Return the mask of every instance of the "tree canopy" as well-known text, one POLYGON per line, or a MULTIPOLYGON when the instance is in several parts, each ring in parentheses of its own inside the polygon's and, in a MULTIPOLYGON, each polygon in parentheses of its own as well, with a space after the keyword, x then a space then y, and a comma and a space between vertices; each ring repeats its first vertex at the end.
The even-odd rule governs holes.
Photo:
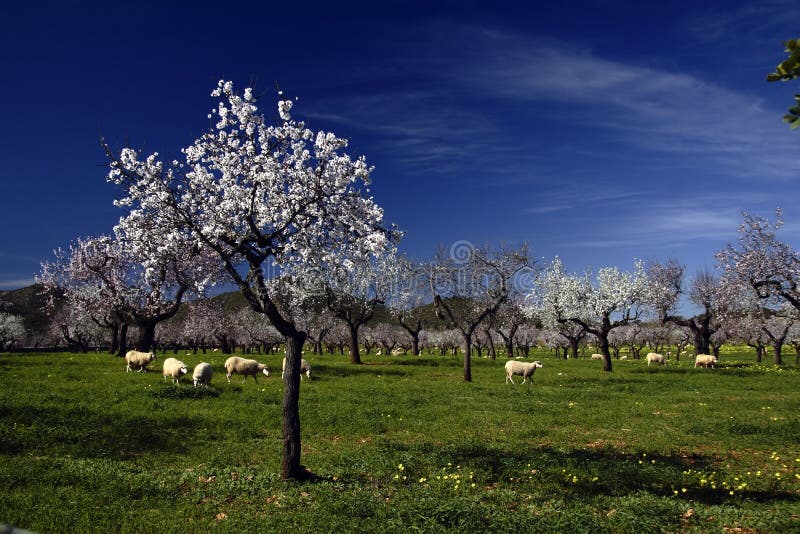
MULTIPOLYGON (((784 42, 785 50, 788 54, 788 58, 778 64, 774 72, 767 75, 767 81, 788 81, 796 79, 800 76, 800 39, 791 39, 784 42)), ((800 126, 800 94, 796 94, 795 99, 797 104, 789 109, 788 114, 784 116, 784 121, 790 124, 791 128, 794 129, 800 126)))

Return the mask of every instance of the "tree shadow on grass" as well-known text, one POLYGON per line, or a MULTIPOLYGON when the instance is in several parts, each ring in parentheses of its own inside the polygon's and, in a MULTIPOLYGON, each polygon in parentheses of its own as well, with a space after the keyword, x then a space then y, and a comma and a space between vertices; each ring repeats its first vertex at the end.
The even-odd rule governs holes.
POLYGON ((684 375, 693 372, 693 368, 686 368, 663 366, 653 366, 649 367, 645 366, 646 367, 631 369, 627 371, 631 374, 659 374, 684 375))
POLYGON ((197 418, 159 413, 148 416, 114 416, 85 409, 66 407, 55 409, 51 407, 46 409, 27 406, 5 408, 3 416, 16 425, 16 432, 0 434, 0 453, 14 455, 33 453, 60 456, 67 455, 78 458, 98 458, 131 459, 144 452, 156 451, 183 454, 188 450, 184 443, 189 442, 193 430, 203 423, 197 418))
POLYGON ((332 366, 316 363, 312 369, 312 380, 323 380, 327 377, 341 377, 364 376, 370 375, 375 376, 408 376, 412 373, 402 369, 397 369, 388 364, 369 365, 332 366))
POLYGON ((435 357, 404 355, 406 356, 397 356, 391 361, 392 365, 422 367, 456 367, 462 365, 462 360, 448 356, 442 357, 435 357))
POLYGON ((484 475, 488 484, 501 483, 516 484, 528 482, 557 486, 564 495, 574 498, 609 497, 628 496, 643 492, 662 497, 676 497, 710 505, 747 500, 764 503, 771 502, 800 502, 800 495, 780 489, 768 490, 742 489, 730 494, 731 489, 716 483, 714 488, 709 482, 701 483, 699 473, 716 472, 713 458, 702 454, 684 455, 637 455, 618 451, 612 448, 562 450, 547 446, 530 447, 511 452, 481 444, 473 443, 441 448, 428 445, 414 446, 394 445, 391 450, 413 456, 422 456, 435 465, 457 465, 484 475))

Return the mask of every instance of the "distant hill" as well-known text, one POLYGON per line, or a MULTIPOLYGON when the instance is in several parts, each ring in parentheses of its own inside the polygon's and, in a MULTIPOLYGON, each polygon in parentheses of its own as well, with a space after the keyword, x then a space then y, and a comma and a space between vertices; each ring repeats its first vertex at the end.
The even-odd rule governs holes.
MULTIPOLYGON (((8 312, 22 316, 26 327, 31 333, 44 333, 49 327, 49 318, 46 311, 46 300, 42 293, 42 286, 36 284, 15 290, 7 291, 0 291, 0 302, 6 303, 5 308, 8 312)), ((249 306, 246 300, 239 291, 232 291, 214 296, 213 300, 221 302, 223 309, 228 313, 234 313, 240 309, 249 306)), ((419 315, 427 325, 437 328, 444 327, 444 323, 436 317, 433 304, 429 304, 419 308, 419 315)), ((381 323, 396 324, 396 319, 385 306, 379 305, 372 320, 367 325, 373 325, 381 323)), ((178 316, 186 312, 182 309, 178 316)))
POLYGON ((13 314, 22 316, 26 327, 30 331, 39 332, 47 330, 49 321, 45 308, 46 304, 46 300, 42 293, 42 286, 37 284, 10 291, 0 291, 0 302, 6 302, 8 307, 4 310, 13 314))

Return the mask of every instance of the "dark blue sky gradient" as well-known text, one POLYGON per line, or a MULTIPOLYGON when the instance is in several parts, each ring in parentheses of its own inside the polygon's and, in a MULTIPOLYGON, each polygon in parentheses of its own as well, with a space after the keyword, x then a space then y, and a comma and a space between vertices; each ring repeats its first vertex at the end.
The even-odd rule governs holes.
POLYGON ((275 116, 276 85, 298 101, 292 114, 316 129, 328 129, 350 139, 350 152, 375 165, 373 192, 388 218, 407 232, 401 250, 420 259, 457 240, 497 244, 527 242, 544 262, 559 254, 571 272, 613 265, 629 270, 634 259, 675 257, 693 272, 714 265, 713 254, 735 237, 742 210, 769 216, 778 205, 786 210, 785 240, 795 242, 800 223, 798 184, 800 132, 792 132, 780 121, 800 83, 766 84, 765 76, 783 57, 781 40, 800 36, 800 6, 795 2, 564 2, 450 2, 337 2, 169 4, 158 2, 5 5, 0 30, 3 116, 0 143, 0 290, 30 284, 42 260, 76 237, 109 233, 121 213, 112 204, 115 189, 105 182, 105 160, 98 138, 174 158, 209 126, 210 92, 220 78, 232 80, 239 89, 253 84, 265 115, 275 116))

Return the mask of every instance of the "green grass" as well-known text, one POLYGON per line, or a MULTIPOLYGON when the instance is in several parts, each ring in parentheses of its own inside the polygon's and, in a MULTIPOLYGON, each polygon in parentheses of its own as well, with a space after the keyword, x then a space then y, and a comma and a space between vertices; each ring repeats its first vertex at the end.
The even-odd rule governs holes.
POLYGON ((180 356, 191 366, 209 360, 216 373, 208 391, 193 389, 187 379, 178 388, 164 382, 160 374, 161 354, 152 373, 125 373, 123 361, 105 354, 0 354, 0 521, 40 532, 341 531, 646 532, 800 531, 800 369, 792 365, 777 369, 769 365, 755 365, 745 351, 723 354, 721 369, 694 369, 690 360, 656 369, 640 361, 615 361, 614 373, 603 373, 597 360, 557 360, 542 352, 533 385, 504 385, 503 360, 473 359, 473 383, 462 382, 461 357, 364 357, 365 366, 350 366, 347 356, 306 355, 312 366, 312 381, 302 381, 303 464, 316 476, 312 482, 283 482, 279 477, 281 438, 280 355, 260 357, 275 372, 267 379, 226 382, 220 353, 180 356))

